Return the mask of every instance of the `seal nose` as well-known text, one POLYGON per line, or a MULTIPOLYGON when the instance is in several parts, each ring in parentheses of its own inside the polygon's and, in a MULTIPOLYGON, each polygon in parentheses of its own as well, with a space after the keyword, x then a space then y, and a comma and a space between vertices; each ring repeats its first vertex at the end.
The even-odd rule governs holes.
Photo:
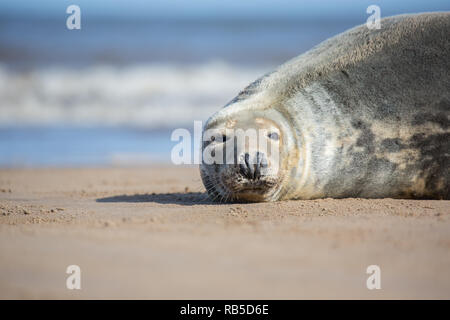
POLYGON ((248 153, 243 154, 243 160, 239 165, 240 173, 247 178, 251 180, 256 180, 260 178, 262 174, 262 169, 267 168, 267 159, 265 154, 261 152, 257 152, 252 156, 248 153))

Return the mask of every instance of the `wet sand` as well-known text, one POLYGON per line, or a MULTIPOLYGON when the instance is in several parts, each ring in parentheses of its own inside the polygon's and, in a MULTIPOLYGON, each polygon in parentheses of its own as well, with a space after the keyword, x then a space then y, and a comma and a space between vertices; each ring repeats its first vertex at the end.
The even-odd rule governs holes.
POLYGON ((197 168, 150 167, 146 168, 34 169, 0 170, 0 298, 70 298, 245 299, 360 298, 364 299, 431 298, 450 299, 450 201, 379 199, 375 200, 355 199, 300 201, 248 204, 213 204, 206 199, 197 168), (81 290, 67 290, 66 285, 66 267, 77 264, 81 269, 81 290), (381 290, 367 290, 366 267, 377 264, 381 269, 381 290))

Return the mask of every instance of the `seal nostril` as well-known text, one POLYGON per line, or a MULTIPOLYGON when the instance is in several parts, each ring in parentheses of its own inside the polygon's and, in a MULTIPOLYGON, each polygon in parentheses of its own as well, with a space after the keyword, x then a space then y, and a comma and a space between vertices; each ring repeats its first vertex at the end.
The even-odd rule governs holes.
POLYGON ((244 163, 240 163, 239 166, 240 173, 245 177, 248 177, 249 175, 249 154, 247 153, 245 154, 244 155, 244 163))
POLYGON ((250 167, 250 162, 249 164, 250 157, 249 153, 245 153, 244 157, 246 166, 249 167, 250 167))
POLYGON ((259 163, 261 168, 266 168, 268 167, 268 163, 267 158, 265 155, 265 154, 262 153, 260 157, 260 161, 259 163))
POLYGON ((254 175, 253 177, 255 180, 260 178, 261 174, 260 167, 259 165, 255 165, 254 175))
POLYGON ((248 173, 247 166, 245 164, 241 163, 240 165, 239 163, 239 172, 245 177, 249 176, 248 175, 248 173))
POLYGON ((253 179, 254 177, 255 169, 255 165, 253 164, 254 160, 253 162, 254 159, 251 159, 249 153, 246 153, 245 156, 245 163, 247 167, 247 175, 249 179, 253 179))
POLYGON ((254 175, 255 171, 254 165, 252 163, 249 153, 245 153, 243 158, 244 162, 239 164, 240 173, 244 176, 249 179, 254 179, 254 175))
POLYGON ((254 173, 254 179, 259 179, 261 175, 261 163, 262 153, 258 152, 256 154, 256 161, 254 173))

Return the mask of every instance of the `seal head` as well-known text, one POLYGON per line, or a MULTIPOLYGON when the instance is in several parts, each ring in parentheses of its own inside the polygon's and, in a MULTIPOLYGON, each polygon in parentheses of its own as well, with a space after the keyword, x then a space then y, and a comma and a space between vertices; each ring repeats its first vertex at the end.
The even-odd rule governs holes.
POLYGON ((290 160, 289 151, 295 143, 292 129, 282 113, 275 108, 267 108, 263 105, 255 108, 255 102, 250 100, 235 103, 223 109, 210 118, 204 127, 203 142, 203 162, 200 168, 202 180, 208 192, 213 199, 220 201, 272 201, 278 199, 285 189, 289 182, 289 174, 290 160))

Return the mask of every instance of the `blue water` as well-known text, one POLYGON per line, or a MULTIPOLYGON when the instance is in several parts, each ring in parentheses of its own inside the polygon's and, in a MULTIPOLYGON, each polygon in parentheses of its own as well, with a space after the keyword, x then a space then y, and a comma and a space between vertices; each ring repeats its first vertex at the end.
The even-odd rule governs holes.
POLYGON ((163 163, 170 163, 170 153, 175 142, 170 141, 170 131, 149 131, 127 128, 76 128, 45 127, 41 128, 6 128, 0 129, 0 167, 40 167, 63 166, 67 167, 116 165, 121 166, 126 165, 147 165, 163 163))
POLYGON ((170 151, 174 144, 169 137, 174 128, 192 126, 193 120, 204 120, 230 100, 245 86, 276 66, 306 50, 325 39, 354 25, 355 21, 331 21, 315 24, 310 21, 275 19, 264 20, 250 19, 163 20, 159 19, 143 20, 84 20, 81 31, 66 30, 64 19, 8 18, 0 21, 0 166, 9 167, 142 165, 156 163, 170 163, 170 151))
MULTIPOLYGON (((203 121, 229 101, 246 85, 285 61, 302 53, 326 39, 358 24, 365 23, 367 17, 366 8, 374 2, 370 0, 315 1, 289 0, 272 1, 160 0, 150 1, 132 0, 119 2, 80 0, 75 2, 80 5, 82 13, 82 30, 67 30, 65 8, 74 2, 68 0, 54 1, 3 0, 0 4, 0 167, 133 165, 170 162, 170 151, 175 143, 170 141, 171 130, 178 127, 190 128, 194 119, 203 121)), ((380 5, 382 17, 395 14, 429 11, 450 10, 450 2, 446 0, 417 1, 413 0, 378 0, 375 4, 380 5)))
POLYGON ((217 20, 137 20, 119 20, 97 19, 85 22, 80 30, 67 30, 62 19, 38 21, 34 18, 18 20, 6 18, 0 24, 0 57, 10 65, 28 68, 45 65, 81 66, 102 63, 124 65, 132 63, 199 63, 210 60, 219 60, 235 64, 245 65, 278 64, 304 51, 331 36, 363 22, 364 17, 342 21, 323 21, 319 24, 309 21, 295 19, 285 20, 239 20, 233 19, 217 20))

